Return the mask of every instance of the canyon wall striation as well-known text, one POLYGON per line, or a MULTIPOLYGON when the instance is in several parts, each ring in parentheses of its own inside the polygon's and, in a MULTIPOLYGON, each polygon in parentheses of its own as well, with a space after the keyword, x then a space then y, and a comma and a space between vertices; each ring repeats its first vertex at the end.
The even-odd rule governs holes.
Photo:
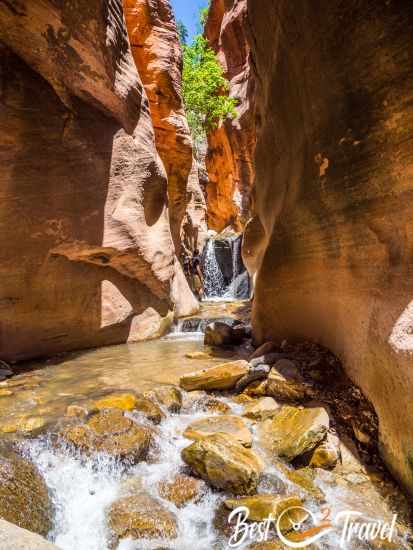
POLYGON ((387 464, 403 485, 413 492, 413 336, 413 159, 413 51, 411 47, 411 30, 413 26, 413 4, 407 1, 341 0, 306 2, 290 2, 286 0, 248 0, 248 27, 257 76, 258 136, 256 159, 255 218, 248 224, 244 246, 244 257, 250 271, 257 273, 252 322, 257 343, 272 339, 312 339, 329 347, 342 359, 349 374, 373 403, 379 417, 381 452, 387 464))
POLYGON ((187 183, 192 167, 192 141, 183 105, 181 88, 182 56, 175 19, 168 0, 124 0, 126 22, 131 42, 133 56, 148 97, 155 132, 156 146, 166 169, 168 180, 169 213, 172 236, 178 256, 181 248, 181 227, 190 199, 187 183))
POLYGON ((229 226, 233 227, 236 231, 240 231, 249 217, 250 209, 251 193, 254 177, 253 161, 256 137, 255 126, 255 81, 250 62, 250 49, 247 37, 247 0, 212 0, 205 30, 205 34, 210 45, 216 53, 230 85, 230 96, 238 100, 236 119, 227 119, 217 128, 208 133, 208 149, 206 161, 209 177, 209 181, 206 187, 208 212, 208 227, 219 232, 229 226))
MULTIPOLYGON (((0 3, 1 39, 1 147, 0 188, 0 358, 7 360, 16 360, 69 350, 152 337, 163 332, 173 309, 177 315, 194 313, 198 306, 187 284, 176 256, 169 222, 167 173, 155 147, 155 135, 149 102, 133 59, 121 0, 77 0, 73 2, 56 2, 52 0, 20 0, 0 3)), ((188 174, 192 163, 190 144, 185 144, 188 151, 188 174)), ((176 39, 169 47, 176 48, 176 39)))

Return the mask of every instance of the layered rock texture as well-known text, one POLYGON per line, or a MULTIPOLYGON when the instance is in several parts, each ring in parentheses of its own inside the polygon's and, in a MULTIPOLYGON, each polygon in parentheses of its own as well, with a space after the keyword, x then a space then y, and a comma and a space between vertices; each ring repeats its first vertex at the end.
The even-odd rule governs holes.
MULTIPOLYGON (((0 356, 9 361, 67 350, 151 337, 160 334, 165 328, 163 318, 174 308, 177 315, 193 313, 198 307, 188 287, 176 257, 168 217, 168 194, 175 196, 168 184, 164 166, 157 153, 149 103, 133 59, 120 0, 79 0, 74 3, 45 0, 0 3, 2 73, 1 154, 0 279, 0 356)), ((190 172, 192 157, 185 127, 182 140, 186 155, 185 174, 190 172)), ((168 46, 172 50, 178 45, 176 40, 168 46)), ((176 203, 172 197, 172 210, 176 211, 176 203)), ((172 87, 167 93, 178 93, 172 87)))
POLYGON ((200 192, 196 162, 193 171, 192 141, 183 106, 181 88, 182 52, 179 42, 175 20, 168 0, 124 0, 126 20, 131 42, 133 56, 143 82, 149 101, 155 131, 156 145, 167 172, 168 183, 169 212, 172 235, 176 250, 179 254, 181 245, 181 226, 189 203, 193 197, 194 192, 200 192), (187 187, 187 179, 191 175, 191 191, 187 187))
POLYGON ((250 64, 250 47, 247 38, 247 0, 212 0, 205 31, 206 36, 211 46, 216 52, 230 85, 230 96, 238 99, 237 116, 234 120, 229 119, 208 134, 208 150, 206 161, 209 177, 209 181, 206 188, 208 207, 208 226, 219 232, 229 226, 239 232, 249 217, 252 187, 254 176, 253 160, 256 136, 255 127, 255 81, 250 64))
POLYGON ((352 378, 372 401, 379 417, 382 455, 395 475, 413 492, 412 365, 413 339, 412 221, 413 171, 413 85, 411 35, 413 8, 412 2, 340 1, 307 3, 282 0, 248 0, 248 14, 254 62, 258 76, 257 104, 261 121, 256 152, 256 215, 249 225, 244 245, 244 257, 251 271, 257 273, 253 314, 255 341, 306 338, 321 342, 339 355, 352 378))

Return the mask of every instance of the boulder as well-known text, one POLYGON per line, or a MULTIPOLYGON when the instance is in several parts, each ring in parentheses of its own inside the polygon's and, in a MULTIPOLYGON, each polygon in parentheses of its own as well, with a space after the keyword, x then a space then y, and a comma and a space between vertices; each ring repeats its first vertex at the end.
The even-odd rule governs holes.
POLYGON ((319 444, 314 450, 311 457, 309 465, 314 468, 320 468, 328 470, 333 469, 337 464, 339 460, 340 456, 340 444, 338 438, 328 433, 326 439, 319 444))
POLYGON ((174 476, 172 480, 166 480, 159 482, 158 487, 159 495, 163 498, 174 503, 179 508, 191 501, 199 498, 203 494, 205 487, 204 482, 196 478, 183 474, 179 473, 174 476))
POLYGON ((219 346, 236 345, 240 344, 245 337, 245 327, 241 326, 235 327, 230 326, 228 323, 218 321, 208 324, 205 330, 204 339, 204 345, 219 346))
POLYGON ((178 387, 172 386, 159 386, 143 394, 147 397, 155 400, 166 408, 169 412, 174 413, 179 413, 182 406, 182 394, 178 387))
POLYGON ((306 452, 311 451, 317 444, 323 440, 329 428, 329 416, 326 410, 322 407, 300 408, 284 406, 274 417, 263 422, 259 427, 259 434, 260 442, 267 451, 285 460, 290 461, 306 452))
POLYGON ((231 407, 224 402, 219 399, 213 397, 207 393, 203 391, 193 391, 185 394, 183 402, 183 409, 186 411, 205 411, 213 413, 222 414, 226 414, 231 412, 231 407))
POLYGON ((221 364, 213 367, 182 376, 180 380, 180 386, 187 391, 196 390, 228 390, 234 388, 238 380, 249 372, 249 366, 247 362, 243 360, 238 360, 221 364))
POLYGON ((273 417, 280 410, 280 405, 271 397, 263 397, 259 399, 251 402, 246 405, 244 409, 243 416, 251 420, 261 421, 273 417))
POLYGON ((102 397, 96 400, 92 404, 92 408, 99 410, 115 408, 125 411, 132 411, 136 407, 137 399, 137 395, 131 392, 113 392, 102 397))
POLYGON ((307 395, 307 388, 304 382, 304 380, 295 362, 285 359, 281 359, 274 364, 269 374, 267 382, 267 394, 277 399, 289 401, 300 401, 305 399, 307 395))
POLYGON ((17 526, 2 519, 0 519, 0 550, 58 550, 58 547, 48 541, 44 538, 32 532, 17 526))
POLYGON ((24 529, 46 536, 52 527, 52 514, 53 510, 47 487, 36 467, 30 462, 11 451, 4 449, 0 456, 0 517, 24 529))
MULTIPOLYGON (((234 499, 229 499, 225 500, 225 506, 231 510, 235 509, 240 506, 244 506, 248 508, 249 512, 248 520, 259 522, 266 520, 271 513, 274 518, 278 518, 280 514, 290 508, 302 506, 303 502, 298 496, 283 496, 271 494, 260 494, 252 496, 234 499)), ((281 529, 286 530, 291 529, 291 523, 303 517, 303 512, 291 511, 291 513, 286 513, 280 523, 281 529)))
POLYGON ((216 488, 228 491, 238 495, 247 495, 255 492, 263 469, 263 463, 257 454, 251 450, 244 447, 236 441, 221 434, 216 434, 204 438, 183 449, 182 456, 184 462, 190 466, 195 473, 216 488))
POLYGON ((131 419, 124 416, 123 412, 118 409, 107 409, 100 412, 93 414, 85 423, 74 426, 70 426, 65 429, 62 435, 65 440, 79 449, 86 452, 104 452, 117 458, 125 459, 132 462, 136 462, 145 459, 151 442, 152 432, 146 427, 139 425, 131 419))
POLYGON ((240 417, 229 415, 222 415, 218 416, 203 418, 195 421, 187 427, 183 435, 189 439, 200 440, 213 434, 218 433, 224 434, 234 439, 246 447, 251 447, 252 443, 252 435, 245 423, 240 417))
POLYGON ((116 543, 125 538, 140 539, 175 539, 177 536, 177 524, 175 516, 168 510, 157 500, 146 494, 142 493, 137 495, 123 497, 113 503, 109 510, 109 527, 113 535, 114 541, 116 543))
POLYGON ((135 404, 134 410, 138 411, 142 415, 155 424, 159 424, 165 417, 165 415, 161 409, 157 404, 150 400, 143 397, 138 398, 135 404))
POLYGON ((263 354, 250 359, 250 365, 253 367, 257 366, 261 364, 273 365, 278 361, 286 358, 284 353, 276 352, 267 352, 263 354))

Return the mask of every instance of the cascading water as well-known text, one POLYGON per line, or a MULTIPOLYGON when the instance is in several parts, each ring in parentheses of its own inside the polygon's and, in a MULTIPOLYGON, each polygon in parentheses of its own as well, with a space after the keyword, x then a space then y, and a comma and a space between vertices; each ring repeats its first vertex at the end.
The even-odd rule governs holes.
POLYGON ((203 260, 204 287, 205 295, 208 299, 223 296, 225 292, 225 283, 223 274, 217 260, 215 250, 215 244, 213 239, 210 239, 207 243, 204 253, 203 260))
POLYGON ((205 282, 204 288, 205 292, 205 298, 208 300, 215 300, 220 299, 225 300, 248 299, 250 295, 249 277, 242 260, 241 254, 242 236, 237 235, 223 238, 216 238, 208 240, 203 257, 203 267, 205 282))

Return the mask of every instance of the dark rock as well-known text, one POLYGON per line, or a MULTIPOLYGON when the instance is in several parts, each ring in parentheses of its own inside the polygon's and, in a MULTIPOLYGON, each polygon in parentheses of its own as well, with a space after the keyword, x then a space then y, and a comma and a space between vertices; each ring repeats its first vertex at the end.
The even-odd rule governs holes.
POLYGON ((261 364, 250 368, 249 372, 240 379, 237 383, 234 390, 238 393, 242 392, 249 384, 255 381, 262 380, 267 378, 271 368, 270 365, 261 364))

